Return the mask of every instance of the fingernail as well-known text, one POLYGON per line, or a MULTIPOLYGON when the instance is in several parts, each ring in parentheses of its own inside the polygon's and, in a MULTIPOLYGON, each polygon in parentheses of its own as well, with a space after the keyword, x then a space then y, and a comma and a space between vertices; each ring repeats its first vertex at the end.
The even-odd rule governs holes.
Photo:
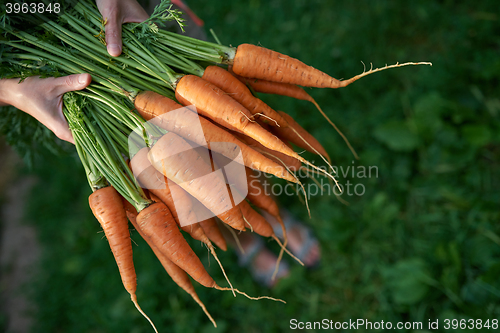
POLYGON ((87 75, 83 74, 80 74, 78 77, 78 82, 81 84, 83 84, 87 82, 87 75))
POLYGON ((107 46, 108 53, 112 56, 119 56, 121 53, 121 46, 117 44, 111 44, 107 46))

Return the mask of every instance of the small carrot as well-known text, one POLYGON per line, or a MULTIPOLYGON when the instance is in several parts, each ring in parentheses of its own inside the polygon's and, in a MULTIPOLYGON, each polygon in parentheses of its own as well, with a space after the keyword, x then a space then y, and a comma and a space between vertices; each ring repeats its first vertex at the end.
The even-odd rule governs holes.
POLYGON ((280 215, 279 208, 275 200, 268 194, 258 178, 253 172, 253 171, 247 168, 246 173, 247 177, 248 189, 247 199, 253 204, 257 207, 267 212, 274 217, 279 217, 280 215))
POLYGON ((138 310, 150 323, 156 332, 156 328, 148 316, 143 312, 138 303, 136 294, 137 286, 136 272, 134 267, 132 249, 126 214, 123 206, 121 197, 113 187, 109 186, 98 189, 89 196, 89 205, 94 215, 101 225, 103 229, 118 266, 124 287, 131 296, 132 301, 138 310))
POLYGON ((274 233, 272 226, 259 214, 253 209, 251 207, 246 201, 242 201, 239 205, 243 215, 247 221, 251 226, 254 232, 264 237, 273 237, 274 233))

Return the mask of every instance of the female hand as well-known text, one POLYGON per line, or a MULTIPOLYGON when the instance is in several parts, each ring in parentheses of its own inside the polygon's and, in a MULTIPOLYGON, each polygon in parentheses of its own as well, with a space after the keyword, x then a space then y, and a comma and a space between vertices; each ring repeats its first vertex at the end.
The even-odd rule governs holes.
POLYGON ((122 23, 139 23, 144 21, 149 18, 148 14, 146 12, 136 0, 96 0, 96 4, 106 23, 105 28, 105 38, 108 52, 111 56, 116 57, 120 55, 122 51, 122 23))
POLYGON ((74 144, 74 140, 62 111, 63 102, 62 97, 64 93, 83 89, 89 85, 92 77, 88 74, 75 74, 57 78, 50 78, 30 77, 19 83, 19 79, 10 79, 0 80, 0 103, 11 105, 31 115, 43 124, 49 129, 59 138, 74 144))

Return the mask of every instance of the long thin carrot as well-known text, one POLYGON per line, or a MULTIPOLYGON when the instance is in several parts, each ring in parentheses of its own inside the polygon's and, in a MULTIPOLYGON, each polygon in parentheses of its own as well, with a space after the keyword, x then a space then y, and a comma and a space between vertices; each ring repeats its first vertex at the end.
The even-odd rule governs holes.
MULTIPOLYGON (((176 222, 179 228, 190 235, 193 239, 200 241, 208 246, 209 244, 211 245, 210 241, 209 240, 204 231, 198 223, 194 223, 189 225, 183 226, 182 227, 176 219, 176 222)), ((167 203, 158 197, 152 192, 150 190, 149 194, 151 199, 155 202, 160 202, 164 203, 167 207, 168 209, 169 205, 167 203)), ((173 216, 173 212, 171 210, 172 214, 173 216)), ((193 215, 195 215, 194 212, 193 215)), ((175 216, 174 219, 175 221, 175 216)))
POLYGON ((186 272, 173 263, 171 260, 160 251, 158 249, 144 233, 137 223, 136 219, 138 214, 134 207, 127 201, 123 200, 124 207, 128 218, 132 224, 139 233, 146 241, 167 272, 174 282, 189 294, 200 306, 204 312, 211 321, 215 327, 217 327, 216 322, 209 313, 204 304, 199 298, 186 272))
POLYGON ((152 121, 155 125, 167 130, 175 133, 196 143, 201 146, 205 146, 213 142, 223 142, 228 144, 211 145, 210 149, 232 159, 235 153, 231 146, 230 144, 235 144, 240 147, 241 152, 245 166, 271 174, 275 176, 289 181, 296 182, 296 179, 281 166, 275 163, 254 150, 244 145, 230 133, 225 130, 220 128, 208 120, 202 117, 197 115, 188 108, 177 103, 171 99, 152 92, 143 92, 136 97, 135 106, 138 111, 145 120, 152 121), (171 113, 175 110, 175 116, 168 116, 167 113, 171 113), (192 125, 199 123, 201 126, 201 132, 198 127, 192 125))
POLYGON ((241 44, 238 47, 232 63, 232 69, 236 74, 244 77, 262 79, 271 81, 287 83, 310 87, 327 88, 337 88, 344 87, 361 78, 372 73, 387 69, 410 65, 422 65, 420 64, 432 65, 430 63, 424 62, 415 63, 411 62, 393 65, 375 69, 371 69, 349 79, 341 81, 334 78, 319 70, 305 64, 299 60, 277 52, 259 46, 248 44, 241 44))
POLYGON ((131 296, 132 301, 138 310, 150 323, 156 332, 156 328, 153 323, 140 307, 137 301, 136 291, 137 289, 137 282, 135 270, 132 257, 132 249, 126 214, 123 206, 121 197, 113 187, 109 186, 97 190, 89 196, 89 205, 94 215, 101 225, 108 240, 111 249, 117 263, 124 287, 131 296))
POLYGON ((199 113, 230 129, 244 134, 255 139, 268 148, 296 158, 307 164, 308 162, 287 146, 283 142, 256 123, 251 120, 252 114, 239 103, 214 85, 200 78, 193 75, 186 75, 177 83, 176 92, 176 98, 184 105, 194 105, 199 113))

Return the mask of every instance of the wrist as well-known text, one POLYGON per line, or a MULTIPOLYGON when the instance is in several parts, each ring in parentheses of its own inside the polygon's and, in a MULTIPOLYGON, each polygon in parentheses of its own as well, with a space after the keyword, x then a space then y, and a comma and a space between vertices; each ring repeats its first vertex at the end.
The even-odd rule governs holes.
POLYGON ((16 94, 16 91, 18 87, 19 81, 19 79, 1 79, 0 82, 0 106, 13 105, 14 105, 15 101, 13 96, 16 94))

